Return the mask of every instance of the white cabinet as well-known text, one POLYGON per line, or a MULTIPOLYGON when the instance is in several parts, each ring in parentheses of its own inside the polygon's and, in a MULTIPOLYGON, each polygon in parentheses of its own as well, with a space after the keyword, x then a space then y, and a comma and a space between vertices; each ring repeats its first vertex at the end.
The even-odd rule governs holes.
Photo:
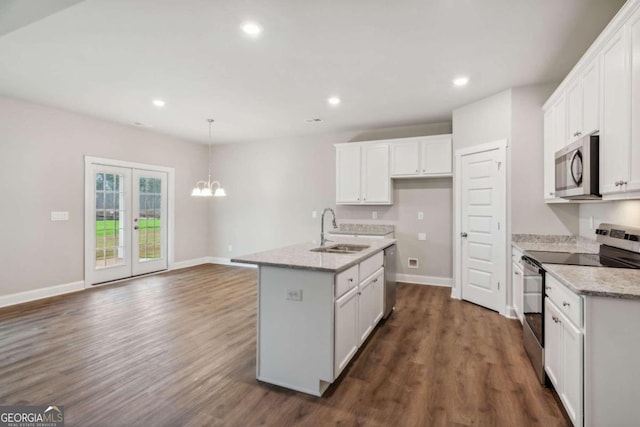
POLYGON ((416 140, 410 141, 391 143, 391 177, 398 177, 415 176, 420 174, 420 141, 416 140))
POLYGON ((371 332, 374 326, 372 320, 373 312, 374 289, 371 278, 360 284, 359 291, 358 326, 359 343, 363 343, 371 332))
POLYGON ((581 426, 583 415, 583 332, 575 326, 549 298, 545 298, 545 370, 550 380, 553 384, 571 420, 575 426, 581 426))
POLYGON ((347 144, 336 146, 336 202, 339 204, 360 203, 361 183, 360 184, 361 174, 361 147, 356 144, 347 144))
POLYGON ((363 203, 369 204, 374 203, 387 204, 391 202, 391 184, 389 170, 389 144, 367 144, 362 147, 363 155, 362 198, 363 203))
POLYGON ((556 118, 554 109, 552 108, 544 113, 544 145, 543 149, 544 177, 544 200, 548 202, 553 202, 559 199, 555 195, 555 152, 556 145, 555 138, 556 134, 555 129, 555 120, 556 118))
POLYGON ((600 136, 600 193, 605 194, 624 192, 625 184, 629 179, 630 128, 629 113, 630 104, 628 83, 630 74, 628 57, 627 40, 624 26, 613 35, 605 45, 601 54, 603 76, 602 80, 603 88, 602 111, 603 115, 600 136))
POLYGON ((427 177, 450 176, 452 172, 452 142, 451 135, 440 135, 416 138, 408 138, 401 140, 395 140, 391 142, 391 177, 396 178, 427 177))
POLYGON ((382 319, 384 312, 384 270, 380 269, 372 281, 373 290, 372 315, 372 320, 374 327, 382 319))
POLYGON ((523 271, 519 263, 514 261, 512 264, 512 297, 513 299, 512 304, 517 318, 522 322, 523 320, 523 311, 524 289, 523 271))
POLYGON ((334 377, 338 377, 344 368, 355 354, 360 344, 358 332, 358 295, 359 289, 356 287, 338 299, 335 303, 335 352, 334 377))
POLYGON ((385 143, 370 144, 351 143, 349 144, 336 144, 336 204, 392 204, 392 185, 389 173, 389 145, 385 143))
POLYGON ((628 182, 625 186, 625 190, 629 192, 636 192, 640 191, 640 9, 638 9, 631 18, 628 23, 631 48, 631 56, 630 61, 632 69, 631 84, 631 144, 629 156, 630 162, 630 174, 628 182))
POLYGON ((566 146, 568 141, 567 124, 567 118, 566 113, 567 113, 565 96, 563 93, 552 108, 554 117, 554 137, 553 135, 554 143, 554 153, 566 146))
POLYGON ((567 134, 565 140, 569 143, 574 141, 585 135, 591 134, 599 130, 600 82, 599 57, 596 57, 567 87, 567 134))

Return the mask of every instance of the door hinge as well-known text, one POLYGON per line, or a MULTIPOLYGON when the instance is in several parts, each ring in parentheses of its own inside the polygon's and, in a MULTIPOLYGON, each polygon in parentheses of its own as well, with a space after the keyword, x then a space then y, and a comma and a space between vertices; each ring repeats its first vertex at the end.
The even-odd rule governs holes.
POLYGON ((500 290, 500 283, 498 280, 498 290, 500 290))
POLYGON ((500 161, 495 162, 497 163, 498 170, 502 169, 501 168, 501 166, 502 162, 500 161))
POLYGON ((497 226, 498 224, 498 230, 502 229, 501 228, 500 222, 498 222, 497 226))

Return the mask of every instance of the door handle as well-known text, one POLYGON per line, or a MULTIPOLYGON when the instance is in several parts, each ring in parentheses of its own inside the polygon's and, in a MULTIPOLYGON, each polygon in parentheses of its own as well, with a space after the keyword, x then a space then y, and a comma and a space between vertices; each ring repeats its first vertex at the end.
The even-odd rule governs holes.
POLYGON ((468 233, 464 232, 461 232, 460 235, 462 238, 466 238, 468 237, 468 233))

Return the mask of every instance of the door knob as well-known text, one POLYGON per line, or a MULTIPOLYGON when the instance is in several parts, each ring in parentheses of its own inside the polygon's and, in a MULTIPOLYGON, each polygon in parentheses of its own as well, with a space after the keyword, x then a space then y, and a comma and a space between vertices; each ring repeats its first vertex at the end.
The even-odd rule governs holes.
POLYGON ((462 238, 464 238, 468 237, 468 233, 464 232, 461 232, 460 234, 462 238))

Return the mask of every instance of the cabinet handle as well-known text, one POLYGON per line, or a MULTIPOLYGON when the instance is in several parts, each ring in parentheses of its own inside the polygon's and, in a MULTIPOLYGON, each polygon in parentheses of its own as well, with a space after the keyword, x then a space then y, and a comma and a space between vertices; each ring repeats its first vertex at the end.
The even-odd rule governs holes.
POLYGON ((420 170, 416 169, 416 173, 419 173, 419 171, 420 170))
POLYGON ((349 278, 348 281, 349 282, 353 282, 353 278, 349 278))
POLYGON ((627 185, 627 181, 620 181, 620 183, 621 187, 623 185, 627 185))
POLYGON ((357 295, 361 295, 361 292, 358 292, 357 295))
POLYGON ((620 184, 621 186, 620 181, 616 181, 615 184, 616 187, 620 186, 620 184))
POLYGON ((377 277, 376 279, 373 280, 374 283, 377 283, 378 281, 377 277))
POLYGON ((552 320, 553 319, 555 323, 561 323, 561 321, 556 316, 552 316, 552 320))
POLYGON ((546 291, 547 290, 551 290, 553 288, 550 286, 545 286, 546 291))
POLYGON ((569 303, 565 301, 563 302, 563 306, 567 307, 570 306, 570 303, 569 303))
POLYGON ((550 192, 549 195, 552 196, 556 193, 553 192, 550 192))

